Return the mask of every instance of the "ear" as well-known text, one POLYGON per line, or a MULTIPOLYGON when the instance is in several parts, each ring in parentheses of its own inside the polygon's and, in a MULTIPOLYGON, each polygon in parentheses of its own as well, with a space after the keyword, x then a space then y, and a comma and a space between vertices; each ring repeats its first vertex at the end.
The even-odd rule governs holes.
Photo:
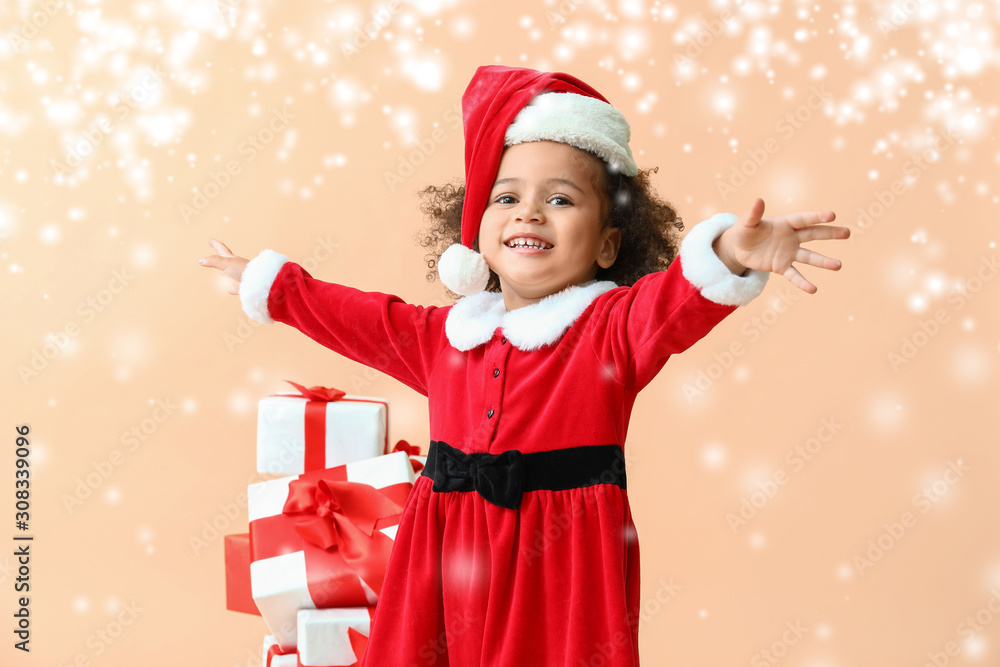
POLYGON ((600 267, 606 269, 612 266, 616 260, 620 248, 621 238, 621 234, 619 228, 615 227, 609 227, 604 230, 602 234, 602 245, 599 251, 597 262, 600 267))

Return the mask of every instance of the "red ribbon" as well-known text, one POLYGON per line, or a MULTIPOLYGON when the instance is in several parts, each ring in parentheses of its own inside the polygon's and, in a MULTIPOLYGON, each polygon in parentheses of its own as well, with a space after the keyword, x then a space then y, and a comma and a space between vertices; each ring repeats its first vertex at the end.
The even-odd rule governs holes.
POLYGON ((226 576, 226 608, 230 610, 261 616, 252 596, 250 570, 251 563, 249 534, 231 534, 224 537, 224 549, 226 576))
POLYGON ((353 651, 358 662, 354 664, 359 665, 365 651, 369 637, 352 628, 348 627, 348 635, 353 651))
POLYGON ((289 484, 289 495, 281 514, 254 520, 250 525, 251 558, 255 561, 297 551, 304 551, 308 589, 317 608, 340 606, 366 606, 371 604, 360 582, 368 585, 376 595, 380 594, 393 541, 379 530, 398 523, 402 508, 412 486, 409 482, 394 484, 380 489, 346 480, 346 465, 333 468, 305 473, 289 484))
MULTIPOLYGON (((392 453, 400 451, 406 452, 409 457, 417 456, 421 455, 419 447, 410 444, 404 440, 399 440, 393 448, 392 453)), ((419 473, 423 469, 424 464, 411 458, 410 462, 415 473, 419 473)))
POLYGON ((285 380, 290 384, 297 389, 302 396, 312 401, 330 402, 339 400, 345 396, 347 392, 337 389, 320 386, 316 386, 308 388, 294 382, 285 380))
POLYGON ((368 399, 352 398, 344 398, 346 392, 335 388, 319 386, 315 386, 307 388, 297 383, 285 380, 299 392, 299 396, 306 398, 304 432, 305 438, 304 471, 319 470, 326 468, 326 425, 327 403, 337 401, 381 403, 386 407, 386 424, 384 453, 389 453, 388 424, 388 402, 368 399))
MULTIPOLYGON (((276 656, 281 656, 295 653, 292 651, 283 651, 277 643, 275 643, 269 647, 266 658, 266 662, 264 667, 271 667, 272 663, 272 659, 276 656)), ((301 662, 299 662, 297 657, 297 661, 301 666, 301 662)))

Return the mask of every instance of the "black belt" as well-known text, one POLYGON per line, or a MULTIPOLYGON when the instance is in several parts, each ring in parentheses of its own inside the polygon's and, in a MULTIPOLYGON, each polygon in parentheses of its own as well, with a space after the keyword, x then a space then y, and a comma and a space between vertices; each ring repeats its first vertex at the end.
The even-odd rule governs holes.
POLYGON ((626 490, 625 462, 622 448, 618 445, 579 446, 526 454, 518 450, 509 450, 499 454, 477 453, 468 454, 441 441, 431 441, 425 466, 421 473, 434 481, 432 490, 436 492, 463 491, 476 491, 486 500, 501 507, 518 509, 522 492, 537 490, 563 490, 603 484, 615 484, 626 490))

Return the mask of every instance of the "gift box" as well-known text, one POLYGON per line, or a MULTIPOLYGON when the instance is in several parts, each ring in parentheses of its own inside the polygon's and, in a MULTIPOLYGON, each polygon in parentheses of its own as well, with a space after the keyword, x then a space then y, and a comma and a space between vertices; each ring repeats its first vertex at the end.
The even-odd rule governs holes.
POLYGON ((252 596, 251 589, 250 566, 251 565, 249 533, 226 535, 224 539, 224 544, 226 579, 226 609, 251 614, 260 615, 252 596))
POLYGON ((248 489, 248 511, 250 522, 251 588, 254 601, 282 649, 288 650, 297 647, 296 631, 292 624, 299 609, 370 606, 377 602, 402 509, 415 477, 407 454, 401 451, 325 470, 309 472, 250 485, 248 489))
POLYGON ((295 650, 283 650, 273 635, 265 636, 263 648, 263 667, 356 667, 366 648, 375 607, 359 607, 316 610, 300 610, 297 616, 299 647, 295 650))
POLYGON ((336 608, 298 611, 297 622, 299 644, 297 649, 299 662, 303 667, 343 667, 356 665, 365 650, 375 607, 336 608))
POLYGON ((330 468, 388 453, 388 405, 385 399, 347 395, 341 390, 322 387, 307 388, 289 381, 300 392, 295 395, 277 395, 261 399, 258 405, 257 448, 257 470, 261 473, 288 475, 330 468))
POLYGON ((263 667, 298 667, 298 655, 295 650, 283 651, 274 636, 269 635, 264 637, 263 650, 263 657, 262 661, 263 667))
POLYGON ((393 452, 401 451, 406 452, 410 460, 415 473, 420 473, 425 466, 427 457, 424 455, 420 455, 420 451, 418 447, 410 444, 405 440, 399 440, 393 448, 393 452))

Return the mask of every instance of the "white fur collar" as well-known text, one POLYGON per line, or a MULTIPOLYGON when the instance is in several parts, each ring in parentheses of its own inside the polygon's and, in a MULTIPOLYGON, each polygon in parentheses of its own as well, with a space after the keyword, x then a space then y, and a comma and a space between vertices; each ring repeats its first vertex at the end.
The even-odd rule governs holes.
POLYGON ((467 351, 487 342, 492 338, 497 327, 502 327, 503 332, 513 345, 523 351, 531 351, 556 342, 573 323, 587 308, 596 297, 618 286, 612 281, 593 281, 568 287, 537 302, 508 312, 505 307, 502 293, 485 291, 478 294, 463 297, 453 305, 446 319, 445 330, 450 344, 460 351, 467 351))

